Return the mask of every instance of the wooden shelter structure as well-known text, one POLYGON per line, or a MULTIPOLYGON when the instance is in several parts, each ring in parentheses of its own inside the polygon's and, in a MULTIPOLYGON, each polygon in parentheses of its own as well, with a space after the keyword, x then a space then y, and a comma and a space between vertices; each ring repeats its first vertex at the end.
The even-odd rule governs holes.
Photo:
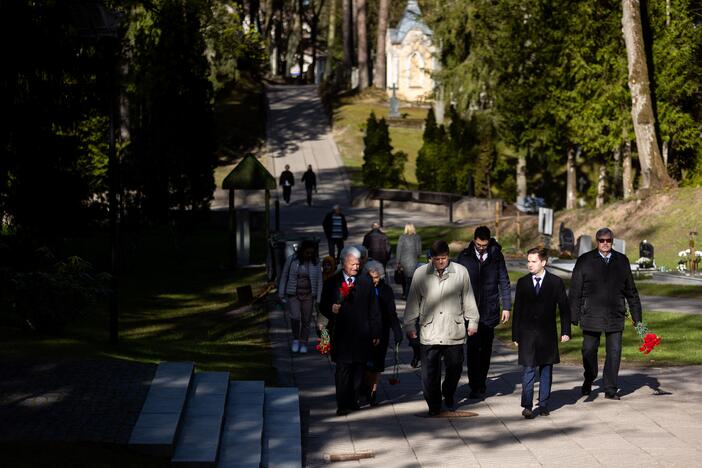
POLYGON ((265 190, 265 235, 268 240, 270 233, 270 191, 277 189, 276 179, 253 154, 247 154, 234 168, 225 178, 222 183, 222 189, 229 190, 229 228, 232 266, 236 266, 237 260, 236 231, 235 190, 265 190))

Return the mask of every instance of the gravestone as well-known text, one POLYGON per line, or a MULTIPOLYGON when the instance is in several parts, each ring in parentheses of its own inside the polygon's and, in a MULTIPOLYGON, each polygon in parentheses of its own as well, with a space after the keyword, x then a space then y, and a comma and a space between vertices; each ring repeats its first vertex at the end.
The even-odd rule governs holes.
POLYGON ((653 260, 654 258, 654 246, 646 241, 648 240, 643 240, 639 245, 639 256, 642 258, 648 258, 653 260))
POLYGON ((400 118, 399 107, 399 102, 396 96, 396 89, 397 89, 395 84, 393 84, 392 88, 392 95, 389 102, 390 106, 390 110, 389 115, 390 118, 400 118))
POLYGON ((613 242, 613 247, 612 245, 613 250, 614 250, 625 255, 626 253, 626 244, 625 240, 615 238, 613 242))
POLYGON ((573 254, 575 250, 575 240, 573 231, 569 228, 565 228, 562 222, 559 229, 559 247, 561 254, 573 254))
POLYGON ((576 248, 578 257, 592 250, 593 249, 592 242, 592 237, 588 235, 581 235, 578 239, 576 244, 576 248))

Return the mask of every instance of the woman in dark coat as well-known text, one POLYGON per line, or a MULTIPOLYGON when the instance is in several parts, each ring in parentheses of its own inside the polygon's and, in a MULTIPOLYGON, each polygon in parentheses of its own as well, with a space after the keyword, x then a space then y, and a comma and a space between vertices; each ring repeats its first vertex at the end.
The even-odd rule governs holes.
POLYGON ((377 405, 377 389, 380 375, 385 369, 385 362, 389 341, 390 330, 392 329, 396 346, 402 342, 402 329, 397 315, 393 290, 384 280, 385 273, 382 264, 376 261, 369 261, 366 267, 368 273, 372 280, 380 311, 382 328, 379 345, 371 349, 371 356, 366 366, 366 385, 369 403, 372 407, 377 405))
POLYGON ((560 278, 544 270, 548 256, 544 249, 535 248, 528 251, 527 266, 530 273, 519 279, 517 283, 512 326, 512 339, 518 347, 518 363, 523 366, 522 397, 523 416, 528 419, 533 418, 532 406, 534 382, 537 366, 540 374, 539 413, 545 416, 549 414, 547 405, 550 394, 553 364, 559 363, 558 337, 556 323, 556 306, 559 310, 561 323, 561 342, 569 341, 570 337, 570 311, 564 283, 560 278))

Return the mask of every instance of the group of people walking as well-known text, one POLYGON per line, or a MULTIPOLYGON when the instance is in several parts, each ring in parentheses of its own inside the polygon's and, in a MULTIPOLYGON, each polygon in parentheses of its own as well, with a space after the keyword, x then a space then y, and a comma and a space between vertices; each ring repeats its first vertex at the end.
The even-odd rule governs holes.
MULTIPOLYGON (((279 177, 279 184, 282 188, 283 194, 283 198, 286 204, 290 204, 291 202, 292 189, 295 184, 295 179, 294 175, 290 169, 290 165, 285 165, 284 171, 282 171, 279 177)), ((306 193, 306 202, 308 206, 312 206, 312 193, 317 191, 317 180, 315 172, 313 170, 312 165, 308 165, 307 169, 301 178, 301 182, 304 184, 306 193)))
POLYGON ((527 251, 527 273, 517 281, 513 302, 506 264, 500 246, 486 226, 477 227, 468 246, 451 260, 448 243, 440 239, 430 246, 427 263, 417 263, 422 252, 421 239, 410 223, 397 242, 395 280, 402 285, 402 297, 407 300, 403 324, 398 320, 393 292, 385 277, 391 254, 389 239, 375 222, 360 246, 343 246, 348 234, 345 217, 337 205, 324 219, 323 226, 329 245, 329 255, 323 260, 324 270, 315 263, 314 245, 303 245, 286 263, 278 293, 286 299, 293 330, 293 352, 305 352, 315 300, 331 338, 331 357, 336 365, 335 375, 337 414, 343 415, 358 409, 364 400, 372 406, 377 404, 378 375, 383 371, 391 331, 396 345, 406 336, 415 352, 411 362, 412 367, 421 366, 422 388, 430 416, 438 415, 442 409, 455 410, 457 388, 466 355, 470 399, 482 398, 488 390, 488 376, 496 327, 512 319, 512 339, 518 348, 518 361, 522 368, 522 415, 529 420, 537 415, 548 416, 553 365, 559 362, 559 343, 571 340, 571 325, 580 326, 583 334, 582 354, 584 371, 581 395, 589 395, 598 373, 597 356, 601 334, 605 334, 604 398, 618 400, 618 377, 623 331, 627 309, 634 326, 642 320, 641 306, 627 257, 611 249, 614 235, 607 227, 596 232, 597 248, 577 259, 568 294, 563 280, 545 269, 549 254, 541 247, 527 251), (533 405, 535 380, 539 378, 538 406, 533 405))

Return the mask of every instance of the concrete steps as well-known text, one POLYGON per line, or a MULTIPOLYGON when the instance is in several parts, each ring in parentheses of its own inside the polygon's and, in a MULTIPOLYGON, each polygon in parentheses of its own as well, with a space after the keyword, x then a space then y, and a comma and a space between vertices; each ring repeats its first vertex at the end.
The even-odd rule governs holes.
POLYGON ((138 420, 133 430, 129 445, 138 450, 169 458, 173 465, 186 466, 232 468, 301 467, 301 444, 298 388, 265 388, 263 381, 229 381, 229 374, 225 372, 195 372, 193 363, 161 363, 157 370, 138 420))

